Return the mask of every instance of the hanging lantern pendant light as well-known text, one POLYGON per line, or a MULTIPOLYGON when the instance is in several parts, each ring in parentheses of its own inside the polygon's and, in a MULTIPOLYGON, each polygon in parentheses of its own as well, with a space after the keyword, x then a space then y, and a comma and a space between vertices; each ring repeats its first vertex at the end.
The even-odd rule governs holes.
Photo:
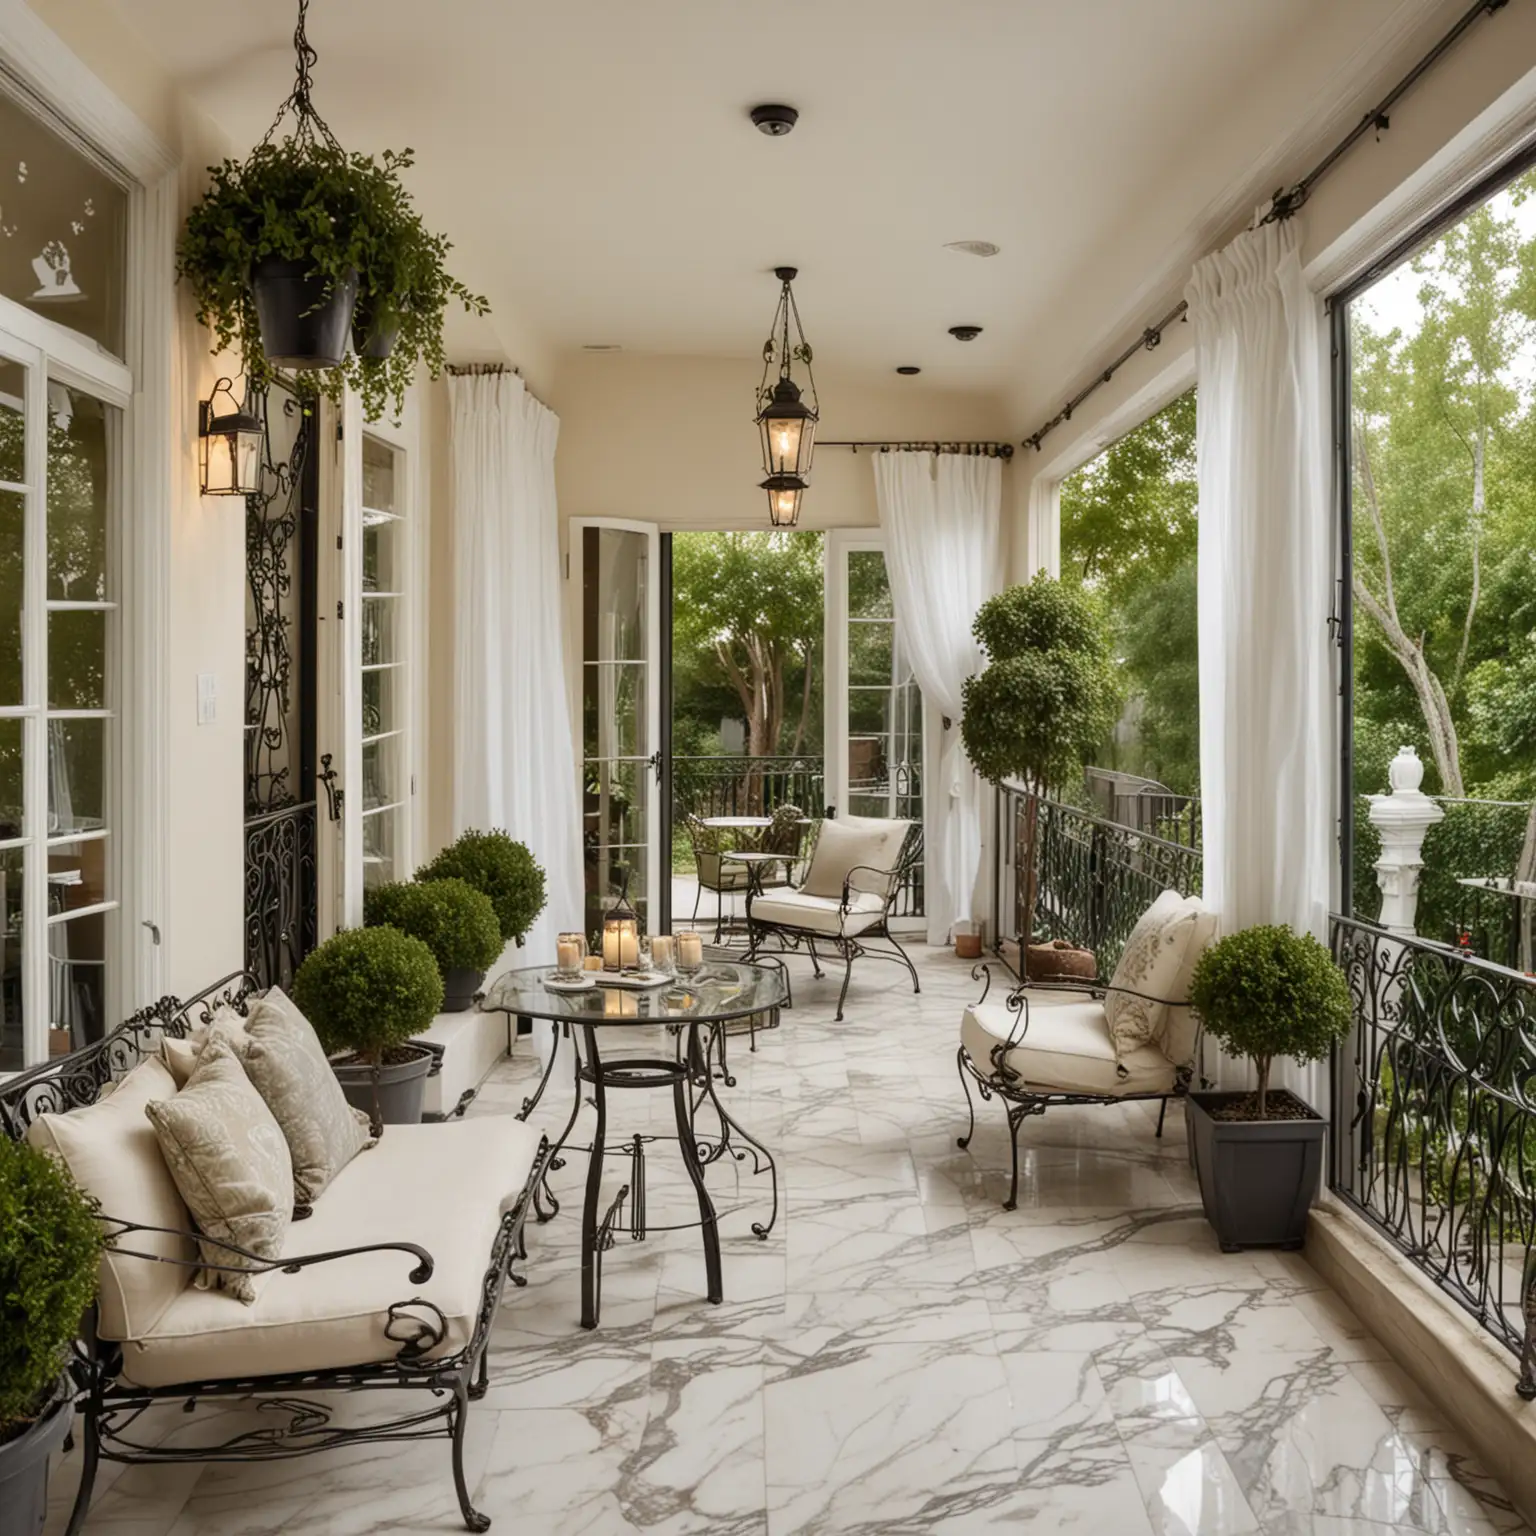
POLYGON ((760 429, 765 477, 761 487, 768 493, 771 519, 775 527, 794 527, 810 471, 819 412, 811 365, 813 352, 805 337, 791 287, 798 269, 781 266, 774 271, 782 286, 770 336, 763 347, 764 373, 759 386, 757 423, 760 429), (804 367, 805 390, 792 378, 795 363, 804 367))

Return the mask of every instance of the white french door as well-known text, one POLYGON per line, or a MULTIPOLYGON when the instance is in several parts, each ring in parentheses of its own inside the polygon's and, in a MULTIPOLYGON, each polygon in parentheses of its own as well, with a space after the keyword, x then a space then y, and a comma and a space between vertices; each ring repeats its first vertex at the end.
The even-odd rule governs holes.
MULTIPOLYGON (((927 710, 897 630, 881 535, 862 531, 832 531, 825 538, 825 770, 828 801, 837 814, 924 821, 924 771, 927 710)), ((922 883, 914 880, 902 894, 896 912, 903 921, 922 918, 922 883)))
POLYGON ((0 299, 0 1074, 99 1039, 118 1011, 122 993, 119 874, 119 621, 117 583, 124 412, 132 391, 125 367, 19 310, 8 327, 6 302, 0 299))
POLYGON ((575 519, 571 520, 568 573, 580 640, 580 715, 582 723, 582 833, 585 882, 584 922, 589 935, 601 929, 601 915, 625 886, 648 932, 660 910, 661 881, 670 877, 669 851, 659 846, 660 810, 661 668, 659 531, 655 525, 621 520, 575 519))
POLYGON ((335 775, 330 796, 320 792, 320 816, 329 816, 334 836, 321 838, 320 896, 322 938, 335 929, 362 923, 364 893, 378 884, 410 879, 418 859, 415 810, 421 765, 421 546, 417 401, 412 390, 401 422, 364 422, 357 399, 350 393, 321 430, 335 448, 321 482, 324 531, 320 541, 320 744, 335 775))

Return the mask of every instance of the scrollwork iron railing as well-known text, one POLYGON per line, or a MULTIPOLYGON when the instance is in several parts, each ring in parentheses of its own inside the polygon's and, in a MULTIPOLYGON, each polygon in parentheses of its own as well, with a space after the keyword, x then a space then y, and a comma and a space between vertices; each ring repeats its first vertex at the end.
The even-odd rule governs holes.
POLYGON ((1186 895, 1199 894, 1202 882, 1201 849, 1127 827, 1009 784, 998 789, 998 850, 994 873, 994 909, 999 915, 999 936, 1023 943, 1039 939, 1062 939, 1094 951, 1100 975, 1110 975, 1135 923, 1163 890, 1171 887, 1186 895))
POLYGON ((742 755, 724 756, 673 756, 672 765, 674 819, 680 825, 686 812, 703 817, 725 815, 769 815, 780 805, 799 805, 809 817, 820 816, 825 806, 824 765, 821 756, 782 755, 753 757, 742 755))
POLYGON ((1335 1055, 1335 1121, 1330 1179, 1333 1190, 1500 1342, 1522 1356, 1521 1396, 1536 1396, 1527 1340, 1533 1336, 1532 1243, 1536 1233, 1536 981, 1448 945, 1396 936, 1364 920, 1334 917, 1332 927, 1333 953, 1346 974, 1355 1010, 1353 1033, 1335 1055))

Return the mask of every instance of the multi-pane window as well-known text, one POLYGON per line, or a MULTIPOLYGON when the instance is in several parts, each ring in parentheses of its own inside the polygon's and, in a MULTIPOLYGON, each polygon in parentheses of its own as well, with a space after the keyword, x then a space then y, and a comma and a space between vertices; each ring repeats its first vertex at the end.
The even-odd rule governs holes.
POLYGON ((363 877, 366 889, 410 874, 397 866, 406 855, 411 769, 408 711, 407 637, 408 589, 404 454, 378 438, 364 435, 362 449, 361 731, 363 877))
POLYGON ((921 820, 922 813, 923 711, 921 693, 898 633, 884 555, 879 549, 848 551, 847 728, 849 814, 921 820))

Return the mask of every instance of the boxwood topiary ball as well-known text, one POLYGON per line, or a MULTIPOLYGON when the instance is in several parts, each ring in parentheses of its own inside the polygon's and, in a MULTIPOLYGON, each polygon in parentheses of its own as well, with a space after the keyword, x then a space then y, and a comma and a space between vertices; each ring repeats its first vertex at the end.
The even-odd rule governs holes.
POLYGON ((343 930, 311 952, 294 976, 294 1001, 312 1023, 328 1053, 350 1052, 362 1061, 378 1065, 390 1049, 425 1031, 442 1008, 444 993, 437 962, 430 948, 421 940, 389 926, 343 930))
POLYGON ((424 882, 457 876, 487 896, 495 909, 503 940, 522 940, 546 904, 545 874, 526 846, 501 830, 465 831, 433 859, 417 871, 416 880, 424 882))
POLYGON ((484 972, 498 960, 504 944, 497 915, 490 898, 457 876, 422 882, 397 882, 376 887, 365 894, 364 909, 366 927, 389 926, 422 940, 431 949, 442 974, 454 970, 484 972))

